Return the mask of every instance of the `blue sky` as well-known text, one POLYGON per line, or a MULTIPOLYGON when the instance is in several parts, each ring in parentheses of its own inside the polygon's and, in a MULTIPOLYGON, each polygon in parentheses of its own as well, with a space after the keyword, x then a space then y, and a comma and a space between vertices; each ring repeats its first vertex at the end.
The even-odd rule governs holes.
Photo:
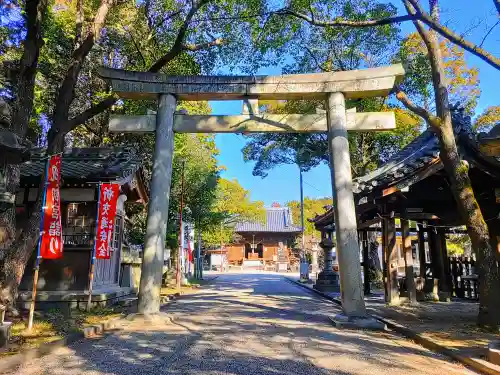
MULTIPOLYGON (((219 160, 227 169, 222 176, 226 178, 236 178, 244 188, 250 190, 252 199, 264 201, 266 205, 270 205, 274 202, 284 203, 291 200, 299 200, 299 187, 298 170, 296 166, 288 165, 283 165, 270 171, 268 176, 264 179, 252 175, 253 163, 244 163, 241 150, 245 144, 244 136, 230 134, 216 136, 216 142, 220 152, 219 160)), ((468 39, 479 43, 486 32, 487 27, 492 25, 495 21, 493 1, 483 0, 479 1, 461 0, 445 0, 440 2, 441 6, 441 17, 448 27, 461 33, 465 32, 468 39)), ((498 85, 500 81, 500 73, 476 57, 466 52, 466 57, 469 64, 476 66, 481 70, 479 75, 482 92, 477 109, 477 113, 481 113, 487 107, 493 105, 500 105, 500 97, 498 93, 498 85)), ((331 196, 331 183, 330 172, 326 166, 322 165, 304 174, 304 192, 307 197, 320 197, 331 196)), ((242 106, 241 101, 227 101, 223 102, 211 102, 213 114, 240 114, 242 106)), ((497 27, 490 35, 484 44, 485 49, 498 56, 500 52, 500 27, 497 27)), ((281 74, 281 66, 261 70, 258 74, 281 74)), ((402 30, 405 34, 415 31, 414 26, 410 23, 402 24, 402 30)), ((400 5, 398 1, 393 1, 394 4, 400 5)), ((401 9, 399 13, 403 14, 405 10, 401 9)))

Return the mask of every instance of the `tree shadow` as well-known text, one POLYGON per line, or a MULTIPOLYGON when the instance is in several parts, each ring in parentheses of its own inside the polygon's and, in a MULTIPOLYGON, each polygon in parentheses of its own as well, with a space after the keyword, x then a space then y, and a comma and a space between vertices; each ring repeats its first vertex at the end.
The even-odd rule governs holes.
POLYGON ((67 375, 87 373, 96 374, 177 374, 200 375, 224 374, 239 375, 271 375, 280 374, 299 375, 399 373, 441 373, 454 374, 463 373, 460 368, 439 356, 388 332, 353 331, 336 329, 328 322, 328 315, 339 312, 338 307, 276 277, 255 278, 240 274, 238 278, 223 278, 216 283, 205 287, 197 294, 187 295, 163 307, 173 317, 173 323, 160 326, 127 325, 123 331, 116 332, 96 341, 85 341, 73 344, 66 350, 26 364, 16 373, 21 374, 62 374, 67 375), (265 283, 277 283, 266 287, 265 283))

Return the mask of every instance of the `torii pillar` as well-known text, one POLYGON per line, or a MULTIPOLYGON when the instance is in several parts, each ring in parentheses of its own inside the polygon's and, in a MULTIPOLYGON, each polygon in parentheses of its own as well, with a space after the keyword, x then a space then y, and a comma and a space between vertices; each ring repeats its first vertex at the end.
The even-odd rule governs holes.
POLYGON ((341 297, 344 314, 350 317, 363 317, 367 316, 364 302, 361 273, 356 215, 353 193, 351 168, 348 139, 348 135, 346 127, 346 117, 345 98, 341 92, 328 94, 327 107, 328 141, 331 167, 332 189, 332 194, 334 202, 335 225, 337 246, 337 254, 341 286, 341 297))
POLYGON ((173 76, 154 73, 134 72, 103 68, 99 74, 111 83, 112 89, 123 98, 159 100, 158 115, 119 117, 110 119, 110 132, 157 132, 146 237, 139 298, 139 313, 151 315, 159 312, 159 299, 164 242, 168 207, 174 132, 203 133, 300 132, 328 132, 332 180, 343 313, 332 318, 336 325, 366 328, 384 328, 377 321, 368 317, 363 298, 355 208, 352 189, 352 181, 347 131, 368 131, 393 129, 395 125, 394 114, 389 112, 373 113, 346 112, 345 98, 357 98, 388 95, 393 88, 403 77, 404 71, 401 65, 342 72, 287 75, 281 76, 173 76), (240 116, 200 116, 174 115, 176 100, 220 100, 253 99, 279 100, 284 99, 327 99, 327 114, 282 114, 276 115, 248 113, 240 116))

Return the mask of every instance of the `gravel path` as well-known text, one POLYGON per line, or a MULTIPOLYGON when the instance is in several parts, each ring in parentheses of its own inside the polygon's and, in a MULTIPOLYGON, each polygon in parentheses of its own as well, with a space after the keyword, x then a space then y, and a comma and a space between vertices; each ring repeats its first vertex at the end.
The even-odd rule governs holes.
POLYGON ((164 307, 164 311, 172 318, 171 322, 164 319, 154 324, 137 322, 127 323, 122 330, 98 340, 87 340, 59 350, 55 353, 24 365, 15 373, 21 375, 35 374, 66 375, 84 374, 89 375, 115 374, 140 375, 160 374, 215 375, 219 374, 254 375, 387 374, 474 374, 461 366, 391 333, 339 330, 330 325, 328 316, 338 312, 337 307, 288 282, 280 275, 264 273, 248 274, 231 273, 223 275, 196 294, 186 296, 164 307))

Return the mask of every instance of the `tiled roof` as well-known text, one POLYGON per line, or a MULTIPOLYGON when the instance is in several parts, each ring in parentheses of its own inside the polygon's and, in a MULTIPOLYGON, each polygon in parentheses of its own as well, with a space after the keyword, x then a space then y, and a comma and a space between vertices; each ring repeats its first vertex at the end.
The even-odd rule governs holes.
POLYGON ((389 186, 395 184, 402 179, 408 176, 416 173, 421 169, 426 168, 431 162, 438 162, 439 154, 439 145, 437 137, 430 130, 426 130, 381 167, 365 175, 355 179, 353 182, 353 191, 358 196, 362 196, 382 186, 389 186))
POLYGON ((292 216, 289 207, 274 207, 270 208, 266 208, 266 219, 265 223, 253 222, 241 222, 236 225, 235 232, 239 233, 246 232, 275 232, 281 233, 285 232, 290 233, 297 233, 301 232, 301 228, 293 225, 292 216))
MULTIPOLYGON (((116 148, 72 148, 63 153, 61 165, 61 174, 63 179, 82 180, 86 182, 108 181, 121 180, 129 180, 137 172, 141 165, 141 159, 132 149, 116 148)), ((30 161, 21 164, 21 180, 27 180, 40 177, 45 166, 46 162, 45 150, 37 149, 32 151, 31 157, 30 161)))
MULTIPOLYGON (((381 190, 404 184, 408 186, 416 182, 421 178, 428 175, 430 170, 433 174, 443 166, 439 157, 439 142, 435 133, 427 129, 381 167, 365 175, 353 180, 353 189, 356 204, 361 203, 363 197, 377 190, 381 190)), ((459 151, 464 159, 484 170, 500 170, 500 160, 493 157, 488 157, 480 153, 477 147, 476 136, 472 131, 470 116, 465 115, 462 109, 457 108, 452 110, 453 118, 453 125, 459 151)), ((335 212, 330 207, 326 212, 308 220, 316 224, 331 223, 335 212)))

